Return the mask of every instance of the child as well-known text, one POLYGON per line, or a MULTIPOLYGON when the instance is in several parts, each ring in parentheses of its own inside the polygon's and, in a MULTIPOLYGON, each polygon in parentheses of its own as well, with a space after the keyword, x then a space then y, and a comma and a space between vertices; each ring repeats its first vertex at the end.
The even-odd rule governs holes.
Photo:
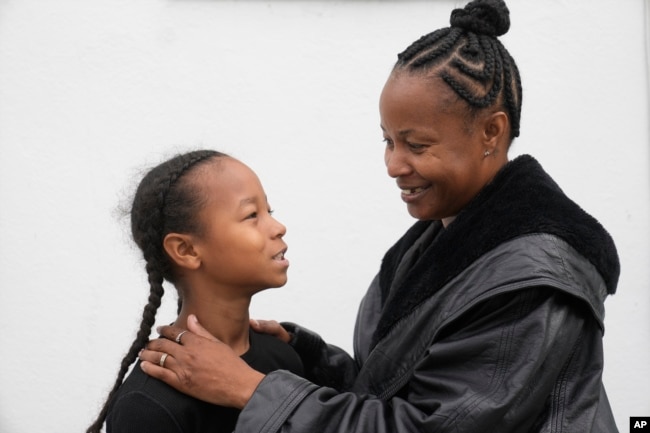
MULTIPOLYGON (((211 333, 227 344, 253 368, 263 373, 284 369, 302 375, 302 365, 299 357, 290 346, 271 336, 252 332, 249 328, 249 308, 251 297, 256 293, 267 288, 283 286, 286 282, 289 263, 284 257, 287 247, 283 239, 286 228, 272 217, 264 190, 256 174, 242 162, 217 151, 202 150, 179 155, 159 165, 148 172, 139 185, 131 208, 131 227, 134 240, 143 253, 150 286, 149 303, 144 307, 143 318, 137 336, 123 360, 115 383, 97 419, 88 429, 88 433, 99 432, 106 419, 108 433, 140 432, 231 432, 234 428, 239 411, 202 402, 178 392, 164 383, 144 374, 137 363, 128 378, 122 383, 128 369, 148 340, 163 293, 163 279, 175 285, 179 296, 179 313, 175 323, 182 327, 192 313, 211 333)), ((158 362, 162 366, 173 361, 171 355, 163 354, 158 362)))

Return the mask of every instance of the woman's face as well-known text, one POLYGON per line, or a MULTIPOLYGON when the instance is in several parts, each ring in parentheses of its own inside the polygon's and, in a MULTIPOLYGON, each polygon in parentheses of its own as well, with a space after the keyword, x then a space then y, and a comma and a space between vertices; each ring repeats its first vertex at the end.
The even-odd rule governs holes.
POLYGON ((391 74, 382 92, 380 99, 381 126, 386 144, 385 161, 389 176, 395 178, 409 212, 414 217, 421 220, 441 219, 446 226, 495 174, 501 164, 495 164, 495 158, 484 156, 489 147, 486 136, 484 117, 479 114, 474 122, 469 120, 462 104, 442 80, 400 72, 391 74))
POLYGON ((265 288, 283 286, 286 282, 289 263, 284 257, 287 247, 282 238, 286 232, 286 228, 272 216, 265 192, 256 174, 248 166, 233 158, 222 158, 212 164, 206 165, 198 175, 197 182, 208 196, 208 200, 199 215, 203 230, 200 236, 195 236, 194 245, 201 253, 202 265, 214 285, 231 288, 239 288, 250 294, 265 288))

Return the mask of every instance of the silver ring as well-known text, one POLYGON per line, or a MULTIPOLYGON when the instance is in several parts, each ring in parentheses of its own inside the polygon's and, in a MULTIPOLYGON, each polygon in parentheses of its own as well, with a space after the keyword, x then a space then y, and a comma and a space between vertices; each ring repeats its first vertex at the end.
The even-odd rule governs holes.
POLYGON ((159 365, 164 368, 164 364, 168 355, 167 353, 163 353, 159 361, 159 365))
POLYGON ((181 344, 181 337, 184 336, 182 335, 188 331, 185 330, 181 332, 180 332, 175 339, 176 343, 181 344))

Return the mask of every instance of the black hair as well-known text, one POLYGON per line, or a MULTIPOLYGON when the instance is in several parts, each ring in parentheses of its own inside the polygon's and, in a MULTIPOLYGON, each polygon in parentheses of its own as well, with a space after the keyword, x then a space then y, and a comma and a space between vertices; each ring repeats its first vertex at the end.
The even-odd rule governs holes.
POLYGON ((521 80, 515 61, 497 37, 506 33, 510 26, 509 10, 503 0, 474 0, 461 9, 452 10, 450 21, 451 27, 439 29, 420 38, 399 54, 393 70, 405 70, 411 72, 433 72, 439 77, 463 100, 469 105, 471 114, 500 103, 506 111, 510 120, 510 141, 519 135, 522 95, 521 80))
MULTIPOLYGON (((130 214, 132 235, 135 242, 142 251, 150 288, 148 302, 144 309, 140 326, 135 339, 123 359, 114 385, 108 396, 100 413, 92 425, 87 429, 87 433, 99 433, 107 415, 113 397, 120 386, 129 368, 135 361, 139 352, 148 341, 164 291, 163 284, 164 279, 174 284, 173 266, 163 247, 163 240, 168 233, 199 233, 201 229, 196 216, 206 199, 205 194, 188 180, 187 174, 198 166, 215 158, 227 157, 228 155, 213 150, 199 150, 178 155, 160 164, 149 171, 140 182, 133 200, 130 214)), ((179 309, 183 301, 179 293, 179 309)))

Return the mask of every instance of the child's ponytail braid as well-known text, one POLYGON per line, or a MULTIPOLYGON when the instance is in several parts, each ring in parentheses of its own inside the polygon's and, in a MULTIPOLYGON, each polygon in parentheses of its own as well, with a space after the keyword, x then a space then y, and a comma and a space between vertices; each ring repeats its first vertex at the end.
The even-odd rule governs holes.
MULTIPOLYGON (((141 250, 146 263, 145 267, 150 287, 148 301, 143 310, 141 323, 135 339, 121 362, 117 377, 100 413, 92 425, 87 429, 87 433, 99 433, 105 420, 113 398, 122 383, 129 368, 137 358, 138 353, 147 343, 164 293, 163 280, 174 282, 172 267, 163 248, 164 237, 170 232, 187 233, 195 233, 198 229, 195 216, 204 200, 199 191, 180 179, 201 163, 214 158, 228 156, 220 152, 205 150, 179 155, 155 167, 146 174, 136 191, 131 210, 131 226, 133 238, 141 250)), ((179 311, 183 300, 179 295, 179 311)))

